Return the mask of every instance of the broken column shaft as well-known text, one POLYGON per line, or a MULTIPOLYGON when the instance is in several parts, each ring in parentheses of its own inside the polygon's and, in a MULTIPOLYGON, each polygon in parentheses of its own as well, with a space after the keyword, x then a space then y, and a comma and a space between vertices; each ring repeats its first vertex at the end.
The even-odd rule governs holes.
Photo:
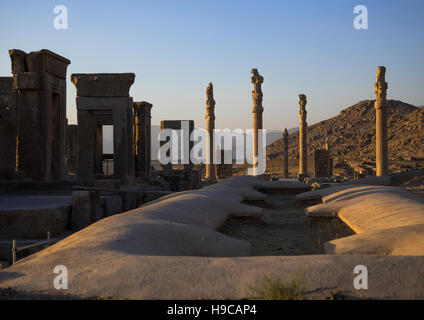
MULTIPOLYGON (((213 97, 213 86, 210 82, 206 90, 207 99, 206 102, 206 113, 205 117, 206 121, 207 139, 206 140, 207 144, 206 153, 206 172, 205 179, 215 179, 214 154, 214 140, 215 118, 214 112, 215 106, 215 101, 213 97)), ((220 160, 223 161, 223 159, 220 160)))
POLYGON ((259 163, 259 159, 258 154, 263 151, 259 149, 259 136, 258 131, 263 129, 263 123, 262 119, 263 109, 262 102, 263 96, 261 88, 264 78, 258 73, 257 69, 252 69, 251 73, 252 73, 251 81, 254 86, 254 90, 252 91, 253 105, 252 109, 253 119, 253 136, 254 143, 253 150, 253 171, 254 175, 257 175, 257 171, 259 163))
POLYGON ((307 124, 306 120, 307 112, 305 108, 307 103, 306 95, 300 93, 299 98, 299 104, 300 108, 299 115, 300 120, 299 137, 299 176, 304 176, 308 174, 307 161, 308 163, 307 154, 307 124))
POLYGON ((286 127, 283 134, 283 153, 284 151, 283 158, 284 162, 283 164, 284 168, 283 170, 284 178, 288 178, 289 177, 288 168, 288 131, 286 127))
POLYGON ((374 106, 376 110, 376 175, 379 176, 388 175, 388 154, 387 131, 387 113, 386 94, 388 86, 385 80, 385 76, 386 68, 380 65, 377 69, 377 81, 374 86, 375 88, 376 100, 374 106))
POLYGON ((142 178, 149 178, 151 174, 151 109, 153 105, 147 102, 144 101, 140 102, 134 102, 133 106, 134 110, 134 131, 135 153, 135 168, 137 177, 142 178))

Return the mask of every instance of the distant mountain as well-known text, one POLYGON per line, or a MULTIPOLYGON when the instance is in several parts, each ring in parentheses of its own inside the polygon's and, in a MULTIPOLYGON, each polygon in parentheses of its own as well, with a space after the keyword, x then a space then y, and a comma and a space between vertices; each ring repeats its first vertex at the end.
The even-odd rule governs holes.
MULTIPOLYGON (((326 137, 329 137, 329 142, 333 156, 361 160, 375 160, 375 117, 374 100, 365 100, 343 110, 337 116, 308 127, 308 153, 312 154, 314 148, 324 148, 326 137)), ((417 107, 397 100, 388 100, 388 137, 389 159, 407 159, 411 157, 424 158, 424 107, 417 107)), ((267 159, 282 159, 283 143, 281 137, 267 147, 267 159)), ((298 145, 299 133, 295 132, 289 135, 289 158, 298 158, 298 145)))

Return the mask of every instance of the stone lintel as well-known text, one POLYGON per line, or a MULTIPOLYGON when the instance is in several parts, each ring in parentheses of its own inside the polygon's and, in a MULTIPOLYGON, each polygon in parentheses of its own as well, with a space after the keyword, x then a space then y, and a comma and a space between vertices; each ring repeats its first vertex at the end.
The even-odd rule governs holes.
POLYGON ((169 129, 180 130, 181 128, 181 122, 184 121, 188 121, 189 123, 189 129, 191 132, 194 128, 194 120, 162 120, 161 123, 161 130, 165 129, 169 129))
POLYGON ((129 97, 129 90, 135 79, 135 73, 99 73, 97 74, 71 74, 71 81, 76 87, 78 97, 129 97))
POLYGON ((28 54, 21 50, 16 49, 12 49, 8 51, 12 61, 12 73, 32 72, 36 72, 41 73, 45 72, 62 79, 66 79, 67 66, 71 63, 69 60, 49 50, 45 49, 40 50, 32 52, 28 54))
POLYGON ((104 110, 113 110, 123 106, 127 109, 128 105, 133 103, 133 99, 130 97, 76 97, 77 110, 95 111, 98 112, 104 110))

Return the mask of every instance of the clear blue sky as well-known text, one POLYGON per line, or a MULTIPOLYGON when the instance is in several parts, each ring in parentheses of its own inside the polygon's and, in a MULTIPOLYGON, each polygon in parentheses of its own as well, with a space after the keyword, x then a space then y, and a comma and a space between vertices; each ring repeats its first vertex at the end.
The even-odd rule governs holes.
POLYGON ((308 97, 308 123, 313 123, 336 115, 342 109, 364 99, 374 99, 373 86, 377 65, 387 66, 388 97, 417 105, 424 105, 424 0, 392 1, 388 0, 360 1, 341 0, 265 1, 232 0, 220 1, 187 0, 159 1, 2 1, 0 12, 0 76, 10 76, 10 61, 7 50, 13 48, 31 51, 46 48, 65 56, 73 63, 68 67, 68 117, 71 124, 76 122, 75 89, 69 80, 71 73, 118 72, 134 72, 137 78, 130 92, 135 101, 145 100, 153 103, 152 120, 154 125, 165 119, 194 119, 197 127, 204 127, 205 101, 205 89, 209 81, 214 83, 216 106, 216 127, 221 128, 251 128, 251 96, 250 69, 255 66, 265 78, 263 86, 264 126, 270 130, 298 126, 298 93, 305 93, 308 97), (60 3, 68 7, 69 30, 58 30, 53 29, 53 7, 60 3), (358 31, 353 28, 353 8, 360 4, 368 6, 369 29, 358 31))

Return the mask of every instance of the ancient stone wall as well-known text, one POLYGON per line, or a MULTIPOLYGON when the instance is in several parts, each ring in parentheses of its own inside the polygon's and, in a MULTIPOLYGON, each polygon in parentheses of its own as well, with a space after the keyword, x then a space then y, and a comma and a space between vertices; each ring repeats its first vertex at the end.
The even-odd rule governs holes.
POLYGON ((0 151, 0 179, 11 179, 14 175, 16 164, 16 151, 17 119, 15 95, 13 92, 13 77, 0 77, 0 151))

